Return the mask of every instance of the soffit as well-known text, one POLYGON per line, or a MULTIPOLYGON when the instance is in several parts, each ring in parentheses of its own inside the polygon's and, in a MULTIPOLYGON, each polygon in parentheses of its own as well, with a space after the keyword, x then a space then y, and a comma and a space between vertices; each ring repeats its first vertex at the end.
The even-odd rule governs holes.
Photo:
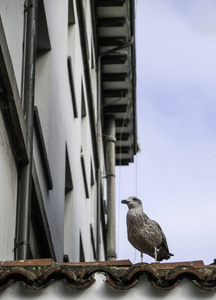
MULTIPOLYGON (((133 161, 133 157, 137 151, 137 139, 136 116, 136 72, 135 49, 135 41, 132 46, 128 46, 107 55, 101 57, 101 77, 102 109, 105 123, 107 115, 115 115, 116 125, 116 165, 126 165, 133 161)), ((134 25, 135 21, 134 10, 134 1, 126 0, 96 0, 96 17, 97 37, 98 51, 100 55, 107 51, 123 45, 134 38, 134 25)))

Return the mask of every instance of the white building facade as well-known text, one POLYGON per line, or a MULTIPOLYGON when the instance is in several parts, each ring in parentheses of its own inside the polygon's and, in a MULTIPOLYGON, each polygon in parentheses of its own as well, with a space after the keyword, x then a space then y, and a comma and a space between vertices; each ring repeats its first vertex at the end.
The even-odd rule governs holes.
POLYGON ((9 0, 0 2, 0 101, 0 207, 2 211, 0 241, 1 239, 0 260, 51 258, 56 261, 78 261, 112 260, 116 258, 115 247, 115 165, 126 165, 133 161, 133 157, 136 153, 136 85, 134 27, 134 1, 128 0, 103 1, 99 0, 9 0))

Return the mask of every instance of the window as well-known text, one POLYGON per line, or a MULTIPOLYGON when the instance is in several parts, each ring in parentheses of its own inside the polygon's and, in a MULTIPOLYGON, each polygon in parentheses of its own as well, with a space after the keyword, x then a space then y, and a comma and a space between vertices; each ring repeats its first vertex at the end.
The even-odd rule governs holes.
POLYGON ((37 54, 38 56, 39 52, 45 52, 51 50, 51 46, 50 42, 48 29, 45 11, 44 4, 43 0, 39 0, 38 3, 38 23, 37 34, 37 54))
POLYGON ((65 194, 66 194, 73 189, 73 184, 71 172, 69 160, 67 148, 66 146, 65 164, 65 194))
POLYGON ((39 148, 40 155, 42 163, 42 167, 44 172, 49 190, 52 189, 52 181, 50 173, 47 154, 46 150, 48 147, 49 134, 50 106, 51 94, 50 77, 51 67, 50 69, 51 55, 51 46, 45 8, 44 5, 44 0, 38 0, 38 12, 37 33, 37 37, 35 69, 35 99, 34 120, 34 127, 37 141, 39 148))
POLYGON ((43 205, 43 201, 35 171, 35 167, 33 167, 33 171, 32 190, 32 194, 31 199, 32 197, 31 208, 31 214, 30 237, 30 244, 28 257, 36 259, 37 258, 53 258, 55 261, 55 256, 54 252, 49 228, 44 207, 43 205))
POLYGON ((74 114, 75 119, 76 118, 78 118, 78 112, 77 108, 76 97, 75 93, 74 84, 72 68, 71 56, 68 56, 67 63, 68 61, 68 69, 69 79, 71 94, 72 98, 72 102, 74 114))
POLYGON ((93 252, 94 260, 97 260, 97 256, 96 252, 95 243, 94 235, 93 226, 94 225, 90 224, 90 232, 91 238, 92 248, 93 252))
POLYGON ((95 66, 95 62, 94 51, 93 40, 91 43, 91 68, 93 69, 95 66))
POLYGON ((37 107, 36 105, 34 108, 34 127, 39 150, 42 163, 43 170, 45 175, 46 179, 47 186, 49 190, 52 190, 53 186, 53 185, 50 168, 46 150, 45 144, 42 131, 40 120, 37 107))
POLYGON ((95 183, 95 181, 93 169, 92 160, 91 163, 91 185, 94 185, 95 183))
POLYGON ((81 95, 81 104, 82 106, 81 107, 82 117, 85 117, 86 115, 86 109, 85 98, 83 86, 83 82, 82 81, 81 88, 82 88, 81 95))
POLYGON ((63 258, 64 262, 69 261, 73 256, 73 243, 74 239, 73 232, 74 225, 73 210, 73 183, 69 157, 68 152, 67 146, 66 145, 65 152, 65 193, 64 214, 64 256, 63 258))
POLYGON ((83 174, 84 185, 85 187, 86 198, 89 198, 89 194, 88 185, 86 173, 85 162, 84 157, 81 153, 81 163, 83 174))
POLYGON ((74 7, 73 0, 68 0, 68 25, 72 25, 75 24, 75 20, 74 7))
POLYGON ((85 259, 83 246, 81 232, 80 234, 80 256, 79 261, 81 262, 85 262, 85 259))

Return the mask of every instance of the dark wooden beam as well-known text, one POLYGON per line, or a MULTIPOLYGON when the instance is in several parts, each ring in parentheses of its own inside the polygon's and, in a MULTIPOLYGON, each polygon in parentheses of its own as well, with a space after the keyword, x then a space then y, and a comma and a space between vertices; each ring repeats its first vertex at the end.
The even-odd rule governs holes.
POLYGON ((104 111, 105 115, 107 113, 125 113, 127 108, 127 105, 111 105, 113 106, 109 105, 111 106, 106 106, 104 109, 104 111))
POLYGON ((125 81, 126 77, 127 77, 127 73, 103 73, 102 76, 102 81, 106 82, 119 81, 125 81))
POLYGON ((125 23, 125 17, 114 17, 110 18, 98 18, 97 22, 97 26, 100 27, 123 27, 125 23))
POLYGON ((131 161, 129 158, 127 159, 116 159, 116 165, 120 166, 123 165, 128 165, 131 161))
POLYGON ((120 134, 118 134, 116 136, 116 140, 118 141, 122 140, 120 141, 127 141, 130 135, 130 133, 128 132, 120 134))
POLYGON ((107 90, 103 90, 103 97, 106 98, 124 97, 127 95, 128 91, 127 89, 105 89, 107 90))
POLYGON ((103 7, 118 6, 123 6, 123 5, 125 1, 126 0, 97 0, 96 2, 96 6, 99 7, 103 7))
POLYGON ((129 123, 129 119, 116 119, 115 121, 116 127, 127 127, 128 123, 129 123))
POLYGON ((99 37, 98 42, 99 46, 119 46, 126 42, 126 37, 122 36, 123 37, 99 37))
POLYGON ((121 154, 120 153, 124 154, 129 153, 130 149, 131 149, 130 146, 126 146, 120 147, 117 146, 115 149, 117 154, 121 154))
POLYGON ((107 65, 112 64, 125 64, 125 63, 127 59, 127 55, 126 54, 123 54, 119 55, 112 55, 106 56, 101 59, 101 64, 104 65, 109 64, 107 65))

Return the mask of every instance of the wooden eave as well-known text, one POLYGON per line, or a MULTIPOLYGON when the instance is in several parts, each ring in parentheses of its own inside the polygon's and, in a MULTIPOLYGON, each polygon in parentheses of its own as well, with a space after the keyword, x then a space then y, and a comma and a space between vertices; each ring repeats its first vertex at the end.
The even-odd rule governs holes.
POLYGON ((137 132, 136 99, 136 62, 135 39, 135 19, 134 8, 135 4, 134 0, 115 0, 111 1, 99 0, 95 0, 97 47, 97 51, 98 55, 102 55, 107 51, 119 46, 119 50, 101 57, 101 90, 102 98, 101 102, 104 123, 107 115, 115 115, 116 125, 116 165, 126 165, 132 162, 137 151, 137 132), (120 48, 132 40, 135 40, 132 45, 120 48), (124 120, 127 120, 127 126, 125 126, 124 120), (129 136, 126 141, 125 134, 129 136), (121 144, 124 139, 124 145, 121 144))

